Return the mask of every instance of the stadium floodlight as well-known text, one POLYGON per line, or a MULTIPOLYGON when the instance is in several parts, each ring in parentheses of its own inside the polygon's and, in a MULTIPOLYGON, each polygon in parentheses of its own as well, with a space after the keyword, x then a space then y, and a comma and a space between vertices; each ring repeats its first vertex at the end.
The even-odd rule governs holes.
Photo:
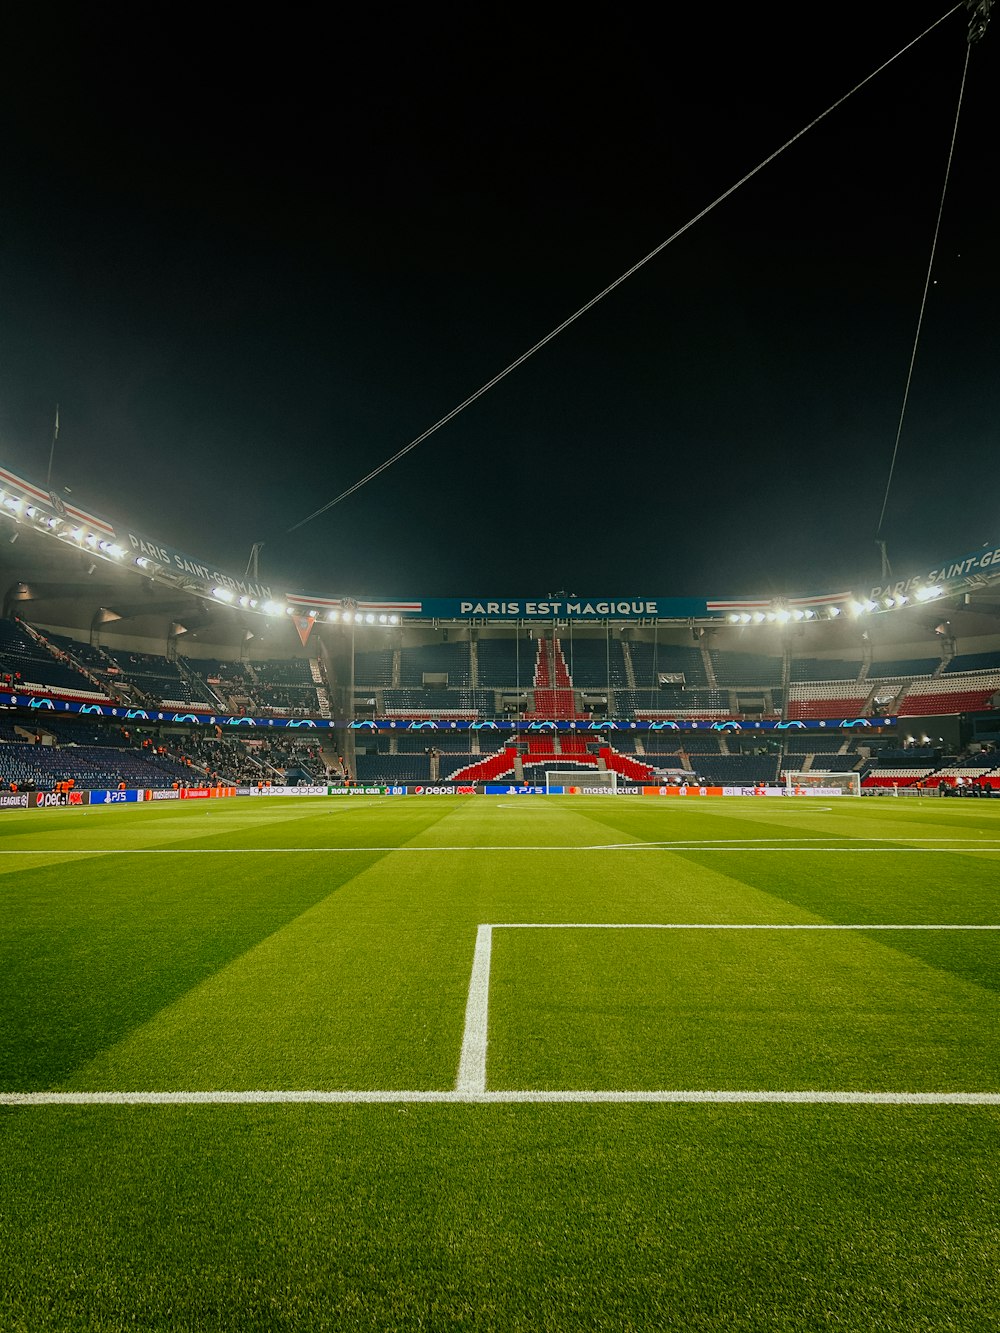
POLYGON ((369 624, 374 624, 376 618, 373 613, 367 613, 365 616, 365 622, 369 624))
POLYGON ((878 609, 877 603, 869 598, 864 604, 864 609, 869 612, 874 611, 878 609))
POLYGON ((800 609, 796 609, 791 613, 793 619, 797 622, 802 621, 805 617, 805 613, 800 609))
POLYGON ((84 534, 80 528, 76 528, 71 531, 70 536, 77 541, 82 541, 84 534))
POLYGON ((261 610, 268 615, 273 615, 280 614, 282 609, 280 605, 270 600, 268 600, 263 603, 261 610))
POLYGON ((791 613, 785 609, 780 609, 775 614, 775 618, 777 622, 783 624, 788 622, 791 617, 791 613))
POLYGON ((735 624, 740 623, 741 617, 736 613, 731 613, 728 617, 728 619, 731 624, 735 624))
POLYGON ((764 614, 760 612, 756 612, 753 616, 753 620, 755 624, 760 624, 764 622, 765 618, 764 614))
POLYGON ((862 603, 856 601, 852 601, 848 604, 848 608, 853 616, 858 616, 863 613, 864 609, 865 609, 862 603))
POLYGON ((841 609, 836 606, 831 606, 829 609, 829 614, 830 618, 834 618, 838 617, 841 613, 841 609))
POLYGON ((765 616, 766 621, 769 623, 775 623, 776 619, 776 614, 773 612, 768 612, 765 616))
POLYGON ((399 624, 399 616, 394 614, 389 617, 389 622, 391 625, 395 625, 399 624))
POLYGON ((28 505, 25 511, 27 517, 33 518, 37 515, 37 510, 32 506, 28 505))
POLYGON ((896 602, 897 606, 901 606, 907 604, 908 600, 909 600, 907 596, 902 594, 896 596, 896 602))
POLYGON ((804 614, 804 618, 808 620, 815 618, 815 611, 810 608, 805 610, 804 614))
POLYGON ((942 594, 942 589, 938 586, 931 586, 929 587, 922 587, 917 589, 914 594, 916 599, 921 602, 925 602, 934 599, 942 594))
POLYGON ((380 624, 386 624, 388 619, 386 615, 383 613, 379 615, 378 620, 380 624))
POLYGON ((339 617, 339 613, 335 610, 329 610, 327 617, 328 622, 336 622, 339 617))
POLYGON ((359 612, 355 612, 354 617, 354 621, 357 625, 364 622, 364 617, 363 613, 359 612))
POLYGON ((883 605, 885 609, 892 609, 896 605, 895 601, 892 597, 888 597, 883 600, 883 605))
POLYGON ((233 600, 233 593, 228 589, 217 586, 212 589, 212 595, 219 600, 230 604, 233 600))

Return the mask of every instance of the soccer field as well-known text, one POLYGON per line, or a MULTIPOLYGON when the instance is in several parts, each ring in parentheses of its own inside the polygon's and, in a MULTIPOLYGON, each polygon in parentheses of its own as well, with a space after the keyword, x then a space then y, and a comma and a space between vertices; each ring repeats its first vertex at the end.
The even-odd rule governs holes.
POLYGON ((949 800, 438 798, 277 799, 4 813, 0 826, 0 1274, 0 1329, 340 1330, 355 1329, 985 1330, 1000 1325, 1000 808, 949 800))

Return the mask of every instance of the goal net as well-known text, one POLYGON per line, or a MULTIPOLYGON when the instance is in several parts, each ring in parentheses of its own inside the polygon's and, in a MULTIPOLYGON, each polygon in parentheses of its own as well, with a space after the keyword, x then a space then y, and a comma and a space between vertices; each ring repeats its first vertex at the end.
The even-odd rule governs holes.
POLYGON ((612 770, 585 769, 559 770, 546 770, 546 794, 598 794, 607 791, 617 791, 617 773, 612 770))
POLYGON ((833 772, 822 770, 811 770, 806 772, 784 771, 786 792, 793 794, 809 795, 821 790, 826 794, 835 791, 841 794, 860 796, 860 775, 857 771, 833 772))

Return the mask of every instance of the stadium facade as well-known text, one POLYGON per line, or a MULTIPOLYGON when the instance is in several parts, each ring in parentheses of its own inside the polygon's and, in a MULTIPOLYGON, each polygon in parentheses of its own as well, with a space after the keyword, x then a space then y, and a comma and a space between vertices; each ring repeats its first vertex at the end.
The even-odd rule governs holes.
POLYGON ((617 772, 635 782, 671 772, 771 782, 784 770, 839 765, 858 769, 881 750, 921 747, 939 761, 1000 739, 1000 542, 959 557, 928 561, 926 570, 883 584, 779 598, 575 593, 407 598, 297 592, 233 573, 75 503, 0 465, 0 571, 4 588, 3 703, 12 715, 62 714, 71 719, 239 735, 312 732, 324 766, 367 781, 470 781, 542 778, 548 765, 617 772))

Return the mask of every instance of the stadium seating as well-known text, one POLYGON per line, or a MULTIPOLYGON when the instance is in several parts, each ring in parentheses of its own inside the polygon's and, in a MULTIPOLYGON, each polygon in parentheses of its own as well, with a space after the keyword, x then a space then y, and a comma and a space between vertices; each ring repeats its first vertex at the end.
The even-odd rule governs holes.
MULTIPOLYGON (((513 775, 518 752, 514 745, 508 745, 501 750, 464 767, 453 770, 448 776, 448 780, 462 782, 492 782, 513 775)), ((442 768, 442 778, 446 773, 442 768)))
POLYGON ((356 758, 356 776, 359 781, 369 783, 377 782, 391 784, 404 784, 409 782, 426 783, 430 781, 430 759, 425 755, 407 754, 388 755, 384 754, 366 755, 358 754, 356 758))
POLYGON ((163 656, 110 648, 105 650, 109 663, 102 672, 95 672, 108 682, 109 688, 113 688, 116 678, 137 687, 145 697, 158 703, 166 703, 183 706, 200 705, 207 708, 214 707, 210 693, 203 683, 182 673, 177 664, 163 656))
POLYGON ((0 621, 0 684, 21 689, 31 686, 44 691, 79 695, 88 698, 103 698, 107 695, 92 680, 69 661, 65 650, 54 643, 50 649, 20 621, 4 619, 0 621))
POLYGON ((717 755, 699 755, 694 765, 699 776, 704 782, 715 785, 748 786, 764 783, 774 784, 778 779, 780 763, 776 755, 717 755))
POLYGON ((926 658, 903 659, 872 662, 868 674, 871 681, 931 675, 940 664, 940 657, 926 658))
POLYGON ((792 684, 789 689, 786 705, 787 720, 832 719, 841 719, 861 716, 872 687, 866 682, 859 683, 855 680, 829 680, 805 684, 792 684))
POLYGON ((973 672, 963 675, 955 674, 914 680, 909 685, 898 709, 899 717, 912 716, 943 715, 983 710, 989 707, 992 697, 1000 691, 1000 671, 986 672, 973 672))
POLYGON ((561 647, 576 689, 599 690, 614 689, 627 686, 627 679, 621 640, 606 636, 599 639, 581 638, 577 636, 560 640, 561 647))
POLYGON ((521 633, 507 637, 480 637, 476 646, 479 687, 490 689, 516 688, 518 684, 523 688, 530 684, 533 676, 536 654, 536 642, 524 638, 521 633))
POLYGON ((190 782, 192 770, 170 759, 166 759, 135 749, 117 749, 104 746, 57 747, 31 744, 2 744, 0 748, 0 784, 7 787, 12 781, 22 788, 32 784, 43 790, 50 789, 56 781, 72 779, 79 790, 116 788, 123 780, 129 787, 152 788, 168 787, 175 781, 190 782))
POLYGON ((961 654, 956 656, 947 664, 942 674, 950 674, 974 671, 1000 672, 1000 653, 992 652, 985 653, 961 654))
POLYGON ((393 652, 390 648, 371 651, 360 651, 355 654, 354 663, 354 677, 356 685, 360 687, 378 688, 392 685, 393 652))
POLYGON ((821 659, 795 658, 791 666, 791 679, 792 683, 814 682, 857 681, 863 664, 860 660, 842 661, 834 659, 821 659))
POLYGON ((766 689, 778 688, 782 685, 783 663, 781 658, 742 652, 710 650, 710 655, 716 680, 719 686, 735 688, 757 687, 766 689))
POLYGON ((618 690, 615 695, 615 710, 618 716, 640 720, 675 719, 710 717, 722 718, 731 716, 730 700, 728 691, 705 689, 677 689, 618 690))
POLYGON ((631 756, 619 752, 609 746, 601 747, 599 758, 603 760, 606 768, 615 771, 628 782, 637 783, 647 783, 653 778, 653 768, 650 764, 641 762, 631 756))
POLYGON ((301 658, 281 660, 271 660, 249 664, 249 673, 255 684, 254 693, 268 708, 280 713, 319 716, 319 703, 308 660, 301 658))
MULTIPOLYGON (((466 640, 453 643, 436 643, 401 648, 400 653, 400 687, 421 687, 425 674, 446 675, 448 687, 467 687, 471 685, 471 675, 469 645, 466 640)), ((355 680, 359 679, 355 670, 355 680)))

